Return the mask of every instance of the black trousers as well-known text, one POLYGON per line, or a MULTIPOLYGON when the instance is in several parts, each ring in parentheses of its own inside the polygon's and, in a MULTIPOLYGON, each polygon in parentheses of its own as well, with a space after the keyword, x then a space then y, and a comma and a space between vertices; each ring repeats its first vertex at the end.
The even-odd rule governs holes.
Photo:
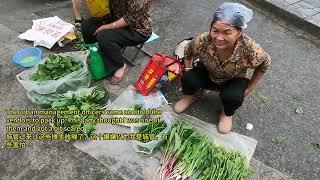
POLYGON ((200 89, 210 89, 213 87, 217 87, 220 91, 220 97, 222 101, 224 107, 224 111, 227 116, 233 115, 236 110, 241 106, 244 100, 244 92, 247 87, 248 83, 248 79, 242 78, 238 78, 232 79, 221 85, 217 85, 210 80, 208 73, 204 68, 195 68, 183 73, 182 78, 182 92, 187 95, 192 95, 200 89))
POLYGON ((133 30, 129 28, 110 29, 101 31, 94 36, 95 31, 102 25, 114 22, 115 20, 112 16, 107 16, 102 18, 91 18, 84 20, 81 24, 81 29, 84 40, 86 44, 91 44, 97 42, 102 51, 104 58, 104 62, 107 69, 111 71, 115 71, 120 68, 123 67, 125 60, 123 56, 121 51, 123 47, 129 46, 133 46, 144 43, 149 37, 144 36, 133 30))

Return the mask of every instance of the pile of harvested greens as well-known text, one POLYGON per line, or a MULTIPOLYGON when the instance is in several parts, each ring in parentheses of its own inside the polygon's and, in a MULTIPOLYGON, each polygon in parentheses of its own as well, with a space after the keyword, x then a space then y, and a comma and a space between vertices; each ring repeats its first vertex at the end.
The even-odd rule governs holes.
MULTIPOLYGON (((67 111, 84 110, 100 110, 105 105, 109 98, 109 94, 107 90, 103 87, 97 86, 92 90, 91 94, 86 96, 82 95, 75 95, 74 93, 72 97, 62 97, 54 100, 51 106, 53 110, 67 111)), ((91 118, 97 118, 96 115, 77 114, 75 115, 60 115, 60 114, 55 116, 56 119, 64 119, 63 123, 56 122, 54 125, 56 127, 70 127, 70 129, 83 129, 83 132, 79 131, 74 131, 70 132, 66 131, 63 133, 76 134, 83 134, 87 137, 89 137, 91 133, 95 130, 95 123, 83 123, 68 121, 71 119, 77 119, 81 120, 81 119, 85 120, 91 118)))
POLYGON ((75 71, 76 71, 80 70, 83 66, 82 62, 74 60, 73 58, 68 56, 64 57, 59 55, 53 54, 48 55, 49 59, 44 63, 38 65, 37 70, 34 74, 31 75, 30 80, 41 82, 42 81, 52 80, 56 80, 61 78, 75 71))
POLYGON ((161 148, 163 155, 160 168, 158 169, 157 176, 161 179, 189 179, 191 176, 198 180, 240 180, 252 173, 252 169, 246 165, 244 157, 239 152, 228 150, 220 146, 214 144, 205 136, 200 134, 189 124, 179 120, 171 129, 166 143, 161 148))

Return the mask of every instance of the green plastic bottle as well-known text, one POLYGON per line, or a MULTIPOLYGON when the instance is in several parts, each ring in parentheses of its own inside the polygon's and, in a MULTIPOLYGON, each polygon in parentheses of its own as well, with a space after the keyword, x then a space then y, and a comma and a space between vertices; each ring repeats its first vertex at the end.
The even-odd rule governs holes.
POLYGON ((87 47, 89 47, 90 53, 90 61, 89 68, 93 79, 98 80, 102 79, 108 76, 112 75, 113 72, 109 71, 105 68, 101 51, 99 50, 99 46, 96 44, 88 44, 87 47))

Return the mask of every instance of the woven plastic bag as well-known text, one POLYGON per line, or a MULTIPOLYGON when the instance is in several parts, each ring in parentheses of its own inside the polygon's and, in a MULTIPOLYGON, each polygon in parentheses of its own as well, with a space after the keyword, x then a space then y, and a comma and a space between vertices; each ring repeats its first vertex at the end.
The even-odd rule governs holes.
MULTIPOLYGON (((135 140, 133 142, 133 147, 135 150, 137 152, 149 155, 153 153, 153 151, 163 140, 163 136, 164 134, 168 134, 174 122, 174 118, 171 113, 167 112, 163 112, 165 113, 162 113, 161 118, 165 123, 166 124, 166 128, 157 135, 156 134, 157 140, 153 140, 149 142, 145 143, 135 140)), ((133 126, 131 128, 131 133, 139 133, 139 127, 133 126)))
MULTIPOLYGON (((18 80, 28 92, 32 91, 39 94, 47 94, 56 93, 60 94, 69 91, 74 91, 80 88, 85 87, 89 87, 91 80, 91 75, 89 71, 86 63, 89 53, 88 51, 79 51, 73 52, 62 53, 58 55, 65 56, 69 56, 82 63, 84 67, 77 71, 75 71, 57 80, 51 80, 39 82, 33 81, 29 79, 31 75, 36 72, 39 64, 32 68, 26 70, 20 73, 16 76, 18 80)), ((48 56, 42 60, 40 64, 44 63, 48 60, 48 56)))

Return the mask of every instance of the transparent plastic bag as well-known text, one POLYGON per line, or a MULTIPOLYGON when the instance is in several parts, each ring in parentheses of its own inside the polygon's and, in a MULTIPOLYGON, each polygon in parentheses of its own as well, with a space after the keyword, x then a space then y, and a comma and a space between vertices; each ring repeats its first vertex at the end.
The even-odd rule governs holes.
MULTIPOLYGON (((122 111, 127 110, 134 110, 136 105, 138 105, 142 107, 142 109, 156 109, 163 105, 163 104, 167 104, 167 102, 161 91, 158 92, 154 94, 150 94, 149 96, 143 96, 137 92, 136 91, 135 87, 131 85, 129 85, 122 94, 119 95, 107 109, 110 110, 118 110, 122 111)), ((100 117, 105 118, 124 118, 122 117, 129 118, 133 118, 140 119, 144 116, 142 115, 126 115, 121 114, 117 115, 103 115, 100 117)), ((119 125, 120 125, 128 127, 139 127, 147 124, 145 123, 119 123, 119 125)), ((149 117, 154 119, 158 117, 161 117, 161 115, 149 115, 151 116, 149 117)))
MULTIPOLYGON (((79 88, 78 90, 74 91, 69 91, 65 93, 61 94, 56 93, 48 94, 39 94, 33 91, 28 92, 27 95, 28 97, 31 101, 33 103, 36 105, 43 107, 51 107, 52 102, 56 99, 64 97, 72 97, 73 95, 80 96, 87 96, 91 94, 94 88, 95 90, 96 86, 89 88, 79 88)), ((111 103, 110 99, 109 99, 102 109, 103 109, 110 105, 111 103)))
POLYGON ((247 27, 247 23, 251 21, 253 17, 253 11, 245 6, 241 4, 237 3, 230 3, 226 2, 219 6, 219 7, 216 11, 214 17, 218 19, 215 20, 222 20, 233 26, 239 26, 243 29, 245 29, 247 27))
MULTIPOLYGON (((137 105, 136 97, 136 93, 135 88, 131 85, 129 85, 125 90, 125 91, 118 96, 112 103, 112 104, 105 109, 110 110, 116 110, 120 111, 129 110, 134 110, 135 106, 136 105, 137 105)), ((124 118, 122 117, 131 118, 140 118, 143 116, 141 115, 125 115, 121 114, 117 115, 109 115, 103 114, 105 115, 101 115, 101 118, 124 118)), ((119 123, 119 125, 130 127, 133 126, 141 126, 141 124, 139 123, 119 123)))
MULTIPOLYGON (((172 126, 174 121, 174 117, 168 112, 164 112, 161 117, 164 122, 165 122, 166 126, 166 128, 157 135, 156 134, 157 140, 153 140, 149 142, 145 143, 135 140, 133 142, 133 146, 136 152, 138 152, 149 155, 153 153, 153 151, 163 140, 163 136, 164 134, 168 134, 172 126)), ((139 127, 131 127, 131 133, 139 133, 139 127)))
POLYGON ((29 91, 28 93, 27 91, 27 96, 30 101, 34 104, 41 107, 51 107, 52 102, 56 99, 64 96, 61 94, 56 93, 46 94, 39 94, 33 91, 29 91))
POLYGON ((84 67, 79 70, 71 73, 57 80, 51 80, 39 82, 34 81, 30 80, 30 76, 37 71, 38 65, 45 63, 48 59, 48 57, 44 58, 39 64, 32 68, 26 70, 20 73, 16 76, 18 80, 28 92, 32 91, 39 94, 64 93, 68 91, 74 91, 82 87, 89 87, 91 80, 91 75, 89 71, 88 72, 88 67, 86 63, 87 58, 89 55, 89 51, 79 51, 73 52, 62 53, 58 55, 65 56, 69 56, 73 58, 78 61, 82 62, 83 66, 84 67))
POLYGON ((153 93, 151 93, 147 96, 144 96, 137 92, 136 96, 138 105, 139 104, 141 104, 143 109, 153 109, 158 108, 164 104, 168 104, 168 102, 163 94, 160 90, 157 91, 153 93))

